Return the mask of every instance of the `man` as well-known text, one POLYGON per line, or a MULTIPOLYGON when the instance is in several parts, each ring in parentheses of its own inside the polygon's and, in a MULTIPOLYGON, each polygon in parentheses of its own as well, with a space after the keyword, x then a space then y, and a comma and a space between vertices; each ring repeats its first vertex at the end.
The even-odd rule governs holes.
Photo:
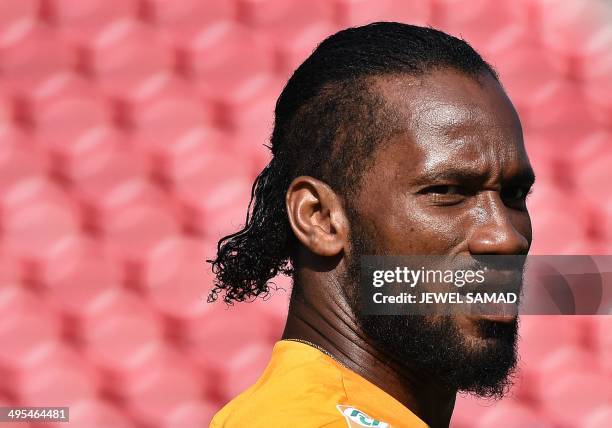
POLYGON ((372 316, 359 311, 360 255, 526 255, 531 244, 531 227, 525 201, 534 178, 523 144, 521 124, 494 71, 467 43, 433 29, 394 23, 376 23, 344 30, 326 39, 294 73, 277 101, 271 145, 273 158, 257 179, 246 228, 222 240, 213 267, 218 280, 209 300, 222 296, 227 303, 252 299, 270 292, 267 281, 280 273, 291 274, 294 284, 284 338, 275 345, 269 365, 257 383, 225 406, 214 418, 211 427, 444 427, 449 425, 457 391, 498 398, 507 390, 516 361, 517 318, 513 316, 372 316))

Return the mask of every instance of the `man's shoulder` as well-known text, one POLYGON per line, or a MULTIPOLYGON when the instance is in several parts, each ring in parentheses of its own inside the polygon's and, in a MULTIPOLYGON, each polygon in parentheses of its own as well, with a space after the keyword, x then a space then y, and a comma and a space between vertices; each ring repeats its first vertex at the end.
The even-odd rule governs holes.
POLYGON ((339 394, 337 398, 322 391, 301 389, 296 393, 290 393, 284 396, 260 394, 255 392, 237 397, 221 409, 212 421, 211 428, 241 428, 247 426, 253 428, 284 428, 290 426, 294 428, 327 428, 346 427, 345 418, 338 409, 337 404, 341 399, 339 394))
POLYGON ((346 392, 343 385, 342 372, 323 358, 316 358, 293 366, 268 368, 255 384, 224 406, 214 418, 210 427, 214 428, 253 427, 282 427, 291 426, 295 428, 333 428, 346 426, 345 418, 336 406, 346 400, 346 392))
POLYGON ((227 417, 223 417, 221 412, 216 415, 211 423, 210 428, 241 428, 245 427, 254 428, 284 428, 288 427, 297 428, 346 428, 347 424, 346 420, 343 416, 335 410, 327 412, 322 409, 308 409, 300 407, 280 407, 274 411, 266 410, 256 412, 249 417, 244 414, 232 414, 227 417), (332 412, 336 411, 336 415, 332 412))

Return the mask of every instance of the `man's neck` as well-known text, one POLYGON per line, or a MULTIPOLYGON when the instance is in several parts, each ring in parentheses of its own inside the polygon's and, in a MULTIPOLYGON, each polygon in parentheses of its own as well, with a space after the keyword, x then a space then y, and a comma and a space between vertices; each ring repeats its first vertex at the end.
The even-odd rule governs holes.
POLYGON ((418 416, 432 428, 448 427, 454 406, 456 394, 440 388, 434 381, 418 371, 399 364, 386 356, 376 348, 358 326, 349 308, 342 305, 313 305, 308 303, 308 298, 297 298, 292 300, 282 339, 298 339, 313 343, 326 351, 341 364, 377 386, 400 402, 418 416))

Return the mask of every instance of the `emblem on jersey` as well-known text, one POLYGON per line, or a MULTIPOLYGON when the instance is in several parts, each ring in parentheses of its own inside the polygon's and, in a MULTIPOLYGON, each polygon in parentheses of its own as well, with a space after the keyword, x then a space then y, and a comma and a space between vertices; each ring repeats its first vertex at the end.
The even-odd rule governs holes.
POLYGON ((363 412, 353 407, 341 405, 336 405, 337 408, 343 415, 346 419, 349 428, 358 427, 390 428, 388 423, 383 422, 375 419, 369 416, 363 412))

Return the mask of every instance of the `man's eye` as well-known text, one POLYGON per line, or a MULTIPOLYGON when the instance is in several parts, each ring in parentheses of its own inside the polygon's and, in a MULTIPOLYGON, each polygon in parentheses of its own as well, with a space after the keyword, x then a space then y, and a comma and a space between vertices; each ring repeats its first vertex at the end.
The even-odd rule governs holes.
POLYGON ((518 187, 510 187, 502 190, 502 198, 509 200, 522 200, 526 199, 530 192, 530 188, 517 186, 518 187))
POLYGON ((425 194, 434 205, 447 206, 459 204, 466 199, 467 191, 463 186, 455 185, 435 185, 422 190, 421 193, 425 194))
POLYGON ((427 193, 443 195, 454 195, 463 194, 462 188, 460 186, 450 185, 441 185, 437 186, 432 186, 427 189, 427 193))

